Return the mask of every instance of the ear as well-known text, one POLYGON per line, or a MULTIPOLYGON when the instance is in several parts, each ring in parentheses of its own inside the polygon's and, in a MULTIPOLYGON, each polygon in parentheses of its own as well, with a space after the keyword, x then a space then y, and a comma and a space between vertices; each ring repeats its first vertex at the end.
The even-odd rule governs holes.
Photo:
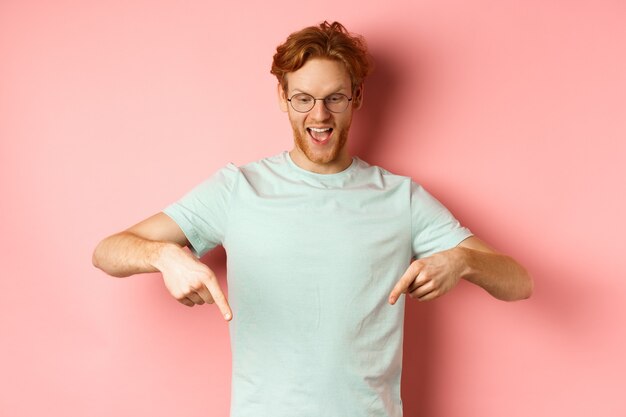
POLYGON ((282 85, 278 82, 277 86, 278 102, 280 110, 284 112, 288 112, 288 104, 287 97, 282 85))
POLYGON ((357 110, 361 108, 363 102, 364 92, 364 84, 362 83, 356 87, 353 94, 353 110, 357 110))

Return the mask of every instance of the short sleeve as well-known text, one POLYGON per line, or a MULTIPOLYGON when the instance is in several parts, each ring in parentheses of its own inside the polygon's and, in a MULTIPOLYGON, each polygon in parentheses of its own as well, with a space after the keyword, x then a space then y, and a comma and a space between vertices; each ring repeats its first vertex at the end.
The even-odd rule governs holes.
POLYGON ((165 208, 163 212, 175 221, 185 234, 190 243, 192 252, 199 258, 207 252, 223 242, 228 221, 229 207, 233 190, 240 170, 233 164, 228 164, 202 183, 197 186, 177 201, 165 208))
POLYGON ((468 237, 472 236, 470 230, 462 226, 456 218, 437 200, 431 195, 421 186, 412 181, 411 186, 412 245, 412 252, 414 257, 418 259, 429 256, 435 253, 452 248, 468 237))

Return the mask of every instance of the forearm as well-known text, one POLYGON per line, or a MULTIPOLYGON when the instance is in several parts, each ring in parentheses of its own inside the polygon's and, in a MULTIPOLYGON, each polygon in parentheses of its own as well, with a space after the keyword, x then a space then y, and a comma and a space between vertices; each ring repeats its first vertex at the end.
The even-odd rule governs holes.
POLYGON ((126 277, 134 274, 159 271, 155 265, 158 261, 162 250, 166 247, 174 245, 179 246, 175 243, 159 241, 154 241, 142 238, 132 233, 126 231, 111 236, 101 241, 94 251, 92 261, 94 265, 108 274, 117 277, 126 277))
POLYGON ((493 296, 501 300, 510 301, 525 299, 531 296, 533 289, 533 283, 527 271, 511 257, 504 255, 492 253, 461 247, 456 247, 462 254, 466 268, 460 277, 483 288, 493 296))

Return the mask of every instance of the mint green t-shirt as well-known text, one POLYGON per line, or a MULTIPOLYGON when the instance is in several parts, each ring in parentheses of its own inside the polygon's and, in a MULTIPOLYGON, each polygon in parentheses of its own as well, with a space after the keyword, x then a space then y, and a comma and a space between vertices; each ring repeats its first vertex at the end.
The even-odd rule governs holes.
POLYGON ((419 258, 453 247, 471 235, 441 204, 408 177, 399 176, 355 158, 347 169, 335 174, 316 174, 298 167, 286 152, 239 167, 229 164, 164 211, 179 225, 187 237, 195 255, 200 256, 221 243, 227 252, 228 294, 233 316, 230 326, 232 365, 231 417, 402 417, 402 402, 400 396, 404 306, 404 296, 393 306, 388 304, 388 295, 414 257, 419 258))

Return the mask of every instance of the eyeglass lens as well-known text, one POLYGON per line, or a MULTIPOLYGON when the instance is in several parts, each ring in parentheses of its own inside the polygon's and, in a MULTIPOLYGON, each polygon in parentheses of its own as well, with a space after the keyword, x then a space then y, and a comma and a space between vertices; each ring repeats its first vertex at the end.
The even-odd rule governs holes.
POLYGON ((292 96, 289 100, 295 111, 302 112, 307 112, 314 108, 316 100, 323 100, 325 106, 329 111, 337 113, 342 112, 346 110, 351 99, 345 95, 340 93, 334 93, 322 99, 316 99, 312 96, 306 93, 299 93, 292 96))

